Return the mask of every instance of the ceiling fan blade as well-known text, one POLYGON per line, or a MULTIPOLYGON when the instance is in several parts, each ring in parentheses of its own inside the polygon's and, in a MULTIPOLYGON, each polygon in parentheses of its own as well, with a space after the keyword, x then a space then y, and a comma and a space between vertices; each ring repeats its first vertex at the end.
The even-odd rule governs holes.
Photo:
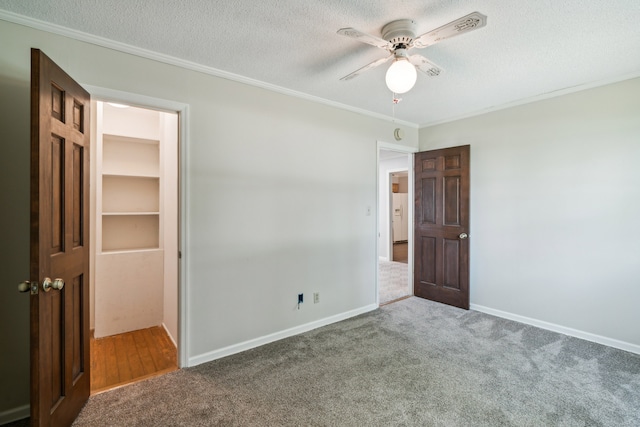
POLYGON ((393 46, 387 41, 375 36, 365 33, 353 28, 350 27, 346 28, 338 29, 337 33, 344 36, 349 37, 361 42, 365 43, 384 49, 392 49, 393 46))
POLYGON ((395 56, 392 54, 384 58, 379 59, 370 63, 351 73, 339 79, 346 81, 352 79, 356 77, 367 70, 372 69, 379 66, 392 59, 395 56))
POLYGON ((474 12, 470 14, 453 21, 445 25, 419 36, 412 41, 413 47, 420 48, 424 48, 449 38, 484 27, 486 25, 487 17, 479 12, 474 12))
POLYGON ((408 58, 410 63, 412 63, 419 70, 425 74, 430 77, 436 77, 445 71, 442 68, 436 65, 423 56, 416 54, 412 55, 408 58))

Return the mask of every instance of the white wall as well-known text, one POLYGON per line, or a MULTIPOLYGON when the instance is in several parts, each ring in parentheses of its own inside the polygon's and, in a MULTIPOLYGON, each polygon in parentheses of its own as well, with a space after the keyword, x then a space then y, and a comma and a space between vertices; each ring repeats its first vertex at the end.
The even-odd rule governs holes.
POLYGON ((420 129, 420 150, 471 144, 471 286, 471 304, 481 309, 498 310, 498 314, 519 316, 582 332, 588 337, 640 353, 640 238, 640 82, 640 78, 427 128, 420 129))
MULTIPOLYGON (((0 20, 0 40, 7 41, 0 50, 0 130, 2 134, 0 180, 4 207, 0 233, 12 245, 2 245, 3 281, 0 339, 13 349, 1 352, 0 416, 29 403, 28 297, 14 292, 14 285, 28 276, 29 202, 29 111, 30 47, 38 47, 81 83, 189 104, 187 156, 184 176, 186 183, 186 241, 181 268, 186 269, 188 357, 190 363, 198 363, 308 325, 314 325, 375 307, 376 241, 375 214, 366 217, 367 206, 375 213, 376 194, 377 140, 391 140, 397 124, 142 58, 17 25, 0 20), (305 292, 306 302, 296 310, 297 293, 305 292), (311 292, 320 292, 320 304, 312 304, 311 292)), ((410 147, 418 147, 418 129, 406 128, 404 142, 410 147)))
POLYGON ((405 176, 399 176, 395 175, 397 176, 393 176, 392 181, 393 183, 398 184, 398 188, 397 193, 408 193, 409 189, 408 184, 408 178, 405 174, 405 176))
POLYGON ((179 239, 178 233, 179 225, 178 211, 179 205, 179 193, 178 189, 179 183, 179 173, 178 168, 180 160, 178 146, 178 118, 177 114, 162 112, 160 116, 161 124, 161 140, 164 145, 161 155, 163 166, 163 190, 162 194, 164 207, 162 212, 164 260, 163 266, 164 278, 163 301, 163 318, 162 323, 173 341, 177 346, 179 321, 178 315, 179 299, 179 291, 178 287, 179 279, 178 263, 179 239))
POLYGON ((390 221, 389 217, 390 213, 389 194, 391 190, 389 186, 389 171, 408 170, 409 166, 409 154, 398 157, 379 161, 378 187, 379 191, 378 202, 379 237, 378 242, 378 255, 380 259, 389 260, 390 230, 390 221))

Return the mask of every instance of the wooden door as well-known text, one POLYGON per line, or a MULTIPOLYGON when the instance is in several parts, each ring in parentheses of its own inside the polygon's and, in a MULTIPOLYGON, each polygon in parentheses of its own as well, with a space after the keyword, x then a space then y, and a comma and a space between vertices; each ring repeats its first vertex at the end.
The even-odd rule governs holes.
POLYGON ((470 146, 452 148, 416 153, 415 158, 415 220, 414 267, 414 295, 465 309, 469 309, 469 188, 469 164, 470 146))
POLYGON ((31 50, 31 219, 30 282, 38 285, 38 293, 30 295, 31 393, 31 423, 38 426, 66 426, 72 423, 88 398, 90 390, 89 329, 89 125, 90 95, 38 49, 31 50), (46 278, 50 278, 55 285, 47 291, 43 289, 46 278))

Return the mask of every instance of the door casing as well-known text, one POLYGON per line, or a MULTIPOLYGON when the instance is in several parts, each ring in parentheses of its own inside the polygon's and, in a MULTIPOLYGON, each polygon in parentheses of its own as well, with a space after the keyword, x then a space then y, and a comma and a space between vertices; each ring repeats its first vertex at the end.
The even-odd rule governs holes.
POLYGON ((108 102, 122 103, 138 107, 178 113, 178 138, 179 156, 178 173, 179 185, 178 189, 179 207, 178 215, 179 219, 178 240, 178 246, 179 250, 178 259, 179 266, 178 283, 179 294, 178 299, 178 341, 177 345, 178 363, 179 368, 189 366, 188 345, 189 341, 188 330, 188 299, 187 278, 188 272, 185 266, 185 249, 187 245, 187 226, 186 222, 187 188, 186 168, 188 156, 188 134, 189 108, 188 104, 126 92, 84 84, 81 85, 90 93, 93 99, 108 102))

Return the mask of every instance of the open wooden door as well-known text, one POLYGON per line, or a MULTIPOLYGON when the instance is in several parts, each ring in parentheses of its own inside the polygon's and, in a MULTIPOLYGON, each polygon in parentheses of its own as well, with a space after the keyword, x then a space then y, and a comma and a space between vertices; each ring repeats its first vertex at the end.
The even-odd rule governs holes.
POLYGON ((469 168, 470 146, 459 147, 416 153, 415 158, 415 230, 414 253, 414 295, 469 310, 469 193, 470 189, 469 168))
POLYGON ((90 387, 89 319, 89 195, 90 95, 41 51, 32 48, 31 55, 31 228, 30 273, 31 421, 34 426, 66 426, 72 423, 89 397, 90 387))

